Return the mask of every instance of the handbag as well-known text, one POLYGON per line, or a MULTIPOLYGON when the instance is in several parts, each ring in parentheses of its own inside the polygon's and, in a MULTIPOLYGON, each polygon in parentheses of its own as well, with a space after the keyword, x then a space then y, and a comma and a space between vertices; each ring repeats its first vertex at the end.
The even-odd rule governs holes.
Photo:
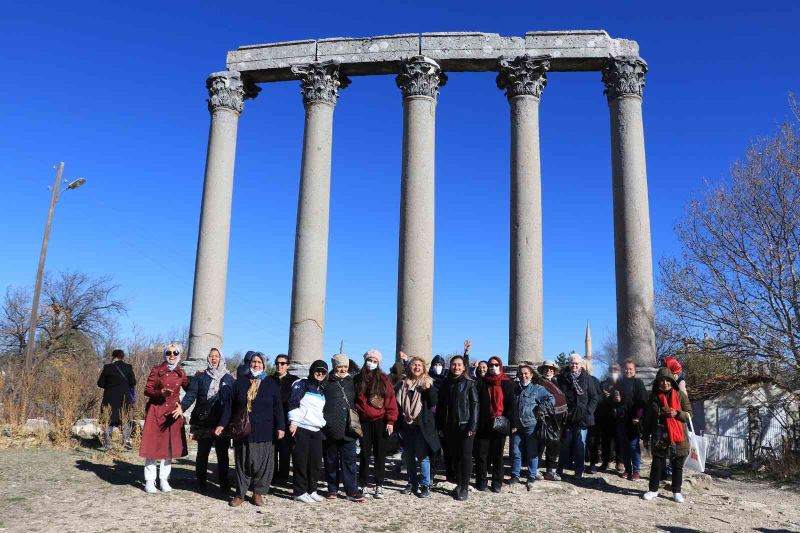
POLYGON ((360 438, 363 437, 363 432, 358 415, 354 409, 350 406, 348 398, 347 400, 347 395, 341 382, 342 381, 336 381, 342 391, 345 402, 348 409, 348 413, 347 426, 349 430, 360 438))
POLYGON ((230 433, 233 439, 242 439, 248 436, 251 431, 251 424, 248 411, 246 405, 245 405, 233 416, 229 424, 230 433))
POLYGON ((496 432, 507 436, 510 432, 510 422, 508 418, 501 415, 499 416, 492 417, 492 430, 496 432))
POLYGON ((377 409, 383 409, 385 405, 385 399, 383 396, 375 394, 370 396, 368 400, 369 404, 373 407, 377 409))
POLYGON ((704 472, 707 454, 707 440, 705 436, 700 436, 695 434, 690 415, 688 425, 688 433, 690 449, 684 465, 686 468, 690 468, 699 472, 704 472))

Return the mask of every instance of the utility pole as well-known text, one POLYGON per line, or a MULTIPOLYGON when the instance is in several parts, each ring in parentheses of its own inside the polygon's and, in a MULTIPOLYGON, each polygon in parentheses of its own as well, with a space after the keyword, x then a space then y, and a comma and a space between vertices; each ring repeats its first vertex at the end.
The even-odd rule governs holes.
POLYGON ((55 206, 58 200, 60 188, 60 184, 64 168, 64 162, 59 162, 55 180, 53 187, 47 220, 41 248, 36 280, 35 284, 28 338, 25 353, 25 370, 27 374, 31 371, 36 330, 36 326, 38 318, 38 308, 45 262, 51 228, 55 206))

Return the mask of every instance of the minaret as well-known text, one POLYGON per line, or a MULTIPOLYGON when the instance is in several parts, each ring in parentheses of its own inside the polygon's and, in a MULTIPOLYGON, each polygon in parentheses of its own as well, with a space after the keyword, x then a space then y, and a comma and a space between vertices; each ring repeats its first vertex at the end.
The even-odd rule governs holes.
POLYGON ((585 337, 585 354, 586 368, 590 375, 592 374, 592 344, 591 333, 590 328, 588 320, 587 323, 585 337))

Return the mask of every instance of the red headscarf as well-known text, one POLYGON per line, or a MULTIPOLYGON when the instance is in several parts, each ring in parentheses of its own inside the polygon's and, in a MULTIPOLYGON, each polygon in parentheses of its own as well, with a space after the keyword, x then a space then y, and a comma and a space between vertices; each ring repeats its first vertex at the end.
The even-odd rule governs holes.
POLYGON ((504 412, 504 397, 502 387, 502 381, 509 381, 509 377, 504 372, 502 362, 498 357, 494 356, 489 358, 488 362, 491 363, 494 359, 500 366, 499 374, 492 374, 488 372, 483 378, 486 383, 490 401, 490 416, 502 416, 504 412))

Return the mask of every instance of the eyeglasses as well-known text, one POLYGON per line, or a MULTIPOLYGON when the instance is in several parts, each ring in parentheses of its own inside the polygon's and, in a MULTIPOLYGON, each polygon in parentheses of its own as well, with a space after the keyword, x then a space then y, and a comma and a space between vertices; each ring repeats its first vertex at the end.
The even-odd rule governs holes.
POLYGON ((166 356, 179 356, 181 352, 177 351, 170 351, 168 350, 164 352, 166 356))
POLYGON ((286 366, 290 363, 282 361, 275 362, 276 366, 286 366))

